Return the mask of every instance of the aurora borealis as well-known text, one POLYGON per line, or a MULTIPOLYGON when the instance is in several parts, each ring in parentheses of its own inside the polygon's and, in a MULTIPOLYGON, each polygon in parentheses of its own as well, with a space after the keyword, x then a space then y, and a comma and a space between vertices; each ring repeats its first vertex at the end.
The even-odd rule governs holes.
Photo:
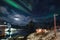
POLYGON ((20 5, 16 3, 12 0, 3 0, 12 6, 19 9, 25 11, 23 12, 29 13, 27 10, 20 5))
MULTIPOLYGON (((36 22, 42 22, 40 23, 44 22, 44 18, 45 20, 46 23, 47 21, 50 22, 54 21, 53 20, 53 15, 56 14, 54 13, 59 14, 59 16, 57 16, 57 20, 59 20, 60 20, 59 17, 60 17, 60 6, 59 8, 60 4, 58 0, 0 0, 0 18, 1 18, 9 22, 13 24, 16 24, 21 25, 19 24, 23 25, 28 24, 28 23, 31 19, 30 16, 32 16, 35 23, 36 22), (51 17, 52 21, 48 20, 49 19, 50 19, 51 17), (17 19, 21 19, 18 21, 16 21, 17 19), (15 16, 18 15, 20 16, 15 16), (14 20, 15 18, 16 20, 14 20), (9 20, 10 20, 11 21, 9 21, 9 20)), ((60 21, 59 21, 59 22, 60 22, 60 21)))

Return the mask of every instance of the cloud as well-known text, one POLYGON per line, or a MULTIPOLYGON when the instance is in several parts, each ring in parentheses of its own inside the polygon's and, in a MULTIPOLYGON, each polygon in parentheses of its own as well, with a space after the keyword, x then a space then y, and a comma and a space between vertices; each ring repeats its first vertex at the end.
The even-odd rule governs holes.
POLYGON ((13 24, 17 24, 20 25, 24 24, 25 25, 29 23, 30 19, 30 17, 28 15, 27 17, 23 15, 20 15, 16 14, 12 17, 11 17, 13 20, 13 24), (19 20, 15 20, 14 18, 19 18, 19 20))
POLYGON ((9 14, 9 13, 5 7, 1 6, 0 9, 1 14, 2 13, 9 14))
MULTIPOLYGON (((11 11, 11 12, 6 9, 6 8, 1 6, 0 9, 1 11, 5 16, 7 13, 7 17, 5 17, 3 16, 2 18, 7 21, 11 23, 11 24, 18 25, 25 25, 29 23, 31 19, 30 16, 27 16, 20 14, 19 13, 14 11, 15 10, 10 9, 11 11), (15 18, 18 18, 20 20, 15 20, 15 18)), ((34 22, 37 20, 33 19, 34 22)))
POLYGON ((12 23, 13 24, 19 24, 17 25, 27 24, 30 20, 29 16, 25 16, 20 14, 17 13, 19 12, 15 12, 15 11, 11 9, 12 11, 11 10, 12 14, 10 15, 9 13, 11 12, 7 11, 8 10, 4 7, 2 6, 0 7, 1 13, 3 13, 5 16, 7 13, 7 17, 5 17, 3 16, 2 18, 7 21, 12 23), (18 21, 13 18, 19 18, 19 21, 18 21))

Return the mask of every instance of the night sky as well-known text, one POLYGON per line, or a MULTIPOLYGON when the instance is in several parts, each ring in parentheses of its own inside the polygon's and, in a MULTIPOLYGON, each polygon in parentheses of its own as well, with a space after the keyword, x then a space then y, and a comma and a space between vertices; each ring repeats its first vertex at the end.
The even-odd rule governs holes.
POLYGON ((31 19, 32 16, 34 22, 38 22, 43 23, 44 21, 49 23, 50 22, 54 21, 53 20, 53 16, 56 12, 57 15, 58 13, 57 20, 60 24, 60 18, 59 20, 60 16, 60 1, 58 0, 0 0, 0 18, 4 19, 2 20, 6 20, 6 21, 11 23, 12 24, 17 25, 15 24, 20 25, 25 25, 29 23, 31 19))

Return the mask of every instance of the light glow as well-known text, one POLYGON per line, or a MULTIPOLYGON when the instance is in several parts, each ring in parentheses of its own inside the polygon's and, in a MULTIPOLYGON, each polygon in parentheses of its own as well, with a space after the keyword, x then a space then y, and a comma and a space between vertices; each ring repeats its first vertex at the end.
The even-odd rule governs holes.
MULTIPOLYGON (((12 27, 10 31, 12 32, 10 34, 13 34, 17 32, 17 29, 13 28, 12 27)), ((9 35, 9 31, 8 33, 9 28, 6 28, 5 30, 5 34, 8 34, 9 35)))
POLYGON ((19 21, 21 19, 17 18, 14 18, 14 20, 19 21))

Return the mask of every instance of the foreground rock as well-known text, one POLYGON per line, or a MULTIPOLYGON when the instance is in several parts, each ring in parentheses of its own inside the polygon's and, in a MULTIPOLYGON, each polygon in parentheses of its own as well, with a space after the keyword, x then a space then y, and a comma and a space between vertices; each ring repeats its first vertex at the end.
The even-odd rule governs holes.
POLYGON ((27 38, 27 40, 54 40, 55 38, 54 32, 49 32, 47 33, 38 34, 34 33, 30 34, 27 38))

